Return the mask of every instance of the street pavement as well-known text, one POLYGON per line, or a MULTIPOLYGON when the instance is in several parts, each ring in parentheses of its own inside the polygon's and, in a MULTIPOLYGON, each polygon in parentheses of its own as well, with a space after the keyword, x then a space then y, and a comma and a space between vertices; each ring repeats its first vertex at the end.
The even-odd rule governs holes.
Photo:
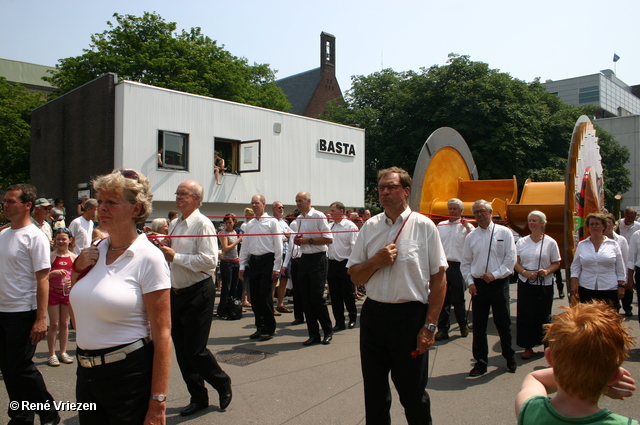
MULTIPOLYGON (((226 411, 219 411, 217 394, 210 386, 210 407, 190 417, 181 417, 178 412, 189 403, 189 397, 173 355, 167 406, 167 424, 218 424, 233 425, 258 424, 262 425, 281 424, 365 424, 362 378, 359 359, 359 328, 337 332, 330 345, 301 346, 308 336, 305 325, 291 326, 292 313, 277 317, 277 335, 271 340, 259 343, 248 338, 255 331, 252 314, 249 310, 240 321, 223 321, 214 317, 208 346, 217 356, 223 369, 232 377, 233 401, 226 411)), ((520 358, 521 348, 515 347, 519 366, 515 374, 507 373, 505 360, 499 355, 500 345, 496 331, 490 319, 489 330, 490 360, 487 374, 477 378, 467 377, 473 363, 471 348, 472 336, 460 338, 456 323, 452 325, 449 340, 438 342, 429 350, 430 375, 428 389, 431 398, 433 424, 516 424, 513 403, 525 374, 547 366, 539 348, 533 359, 525 361, 520 358)), ((44 378, 49 390, 57 401, 75 402, 76 363, 53 368, 47 365, 47 346, 45 340, 38 345, 35 361, 44 378)), ((640 393, 625 401, 605 399, 599 404, 627 417, 640 418, 640 393)), ((392 389, 392 424, 407 424, 396 392, 392 389)), ((634 347, 625 366, 640 382, 640 351, 634 347)), ((0 423, 7 421, 8 399, 4 385, 0 385, 0 423)), ((511 284, 512 331, 515 345, 516 284, 511 284)), ((78 424, 77 412, 61 411, 64 425, 78 424)), ((636 306, 634 302, 634 316, 627 322, 636 338, 640 336, 636 306)), ((68 353, 75 356, 75 334, 72 330, 68 353)), ((555 298, 553 312, 559 312, 558 307, 569 302, 555 298)), ((584 371, 588 373, 589 365, 585 364, 584 371)))

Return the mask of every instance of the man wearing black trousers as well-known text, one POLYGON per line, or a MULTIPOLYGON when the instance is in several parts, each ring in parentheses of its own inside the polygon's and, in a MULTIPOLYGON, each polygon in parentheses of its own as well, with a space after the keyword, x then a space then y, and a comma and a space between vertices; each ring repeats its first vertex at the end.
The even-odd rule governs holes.
POLYGON ((364 386, 366 425, 390 424, 391 393, 389 383, 389 373, 398 392, 409 425, 428 425, 432 423, 429 395, 426 390, 428 378, 428 349, 434 342, 436 325, 446 292, 445 280, 446 258, 436 226, 429 218, 410 209, 407 202, 411 189, 411 177, 404 169, 393 167, 378 172, 378 195, 384 212, 369 219, 361 229, 347 265, 353 282, 360 285, 366 284, 367 298, 361 310, 360 325, 360 352, 364 386))
POLYGON ((240 255, 240 264, 239 279, 244 280, 245 267, 249 267, 249 279, 252 309, 255 317, 256 332, 250 335, 250 339, 257 339, 264 341, 271 339, 275 333, 276 323, 274 316, 272 282, 279 276, 283 260, 282 256, 283 248, 282 232, 277 220, 265 213, 266 200, 263 195, 255 194, 251 200, 251 207, 255 215, 254 219, 247 224, 245 231, 248 236, 244 237, 242 249, 240 255))
POLYGON ((335 323, 334 332, 346 329, 344 312, 346 306, 349 318, 348 326, 350 330, 355 327, 357 315, 353 284, 347 270, 346 265, 350 256, 358 234, 358 229, 353 222, 345 218, 345 206, 340 202, 335 202, 330 205, 330 215, 333 220, 331 227, 333 234, 333 243, 329 245, 328 256, 328 274, 327 279, 331 295, 333 312, 335 323))
POLYGON ((516 250, 512 233, 507 227, 495 224, 492 220, 492 205, 484 200, 477 200, 471 208, 479 227, 465 238, 461 265, 461 271, 469 286, 469 292, 472 296, 474 324, 472 350, 476 362, 469 375, 473 377, 485 374, 487 370, 489 350, 487 336, 487 327, 489 312, 493 311, 494 321, 500 337, 502 355, 505 359, 508 372, 515 373, 517 366, 514 356, 515 352, 512 345, 509 287, 509 280, 516 263, 516 250))
POLYGON ((203 190, 200 184, 192 180, 181 183, 176 192, 176 205, 182 216, 170 223, 169 235, 203 235, 198 237, 188 238, 172 238, 170 246, 159 245, 171 267, 171 305, 172 337, 175 348, 178 365, 191 397, 189 405, 180 411, 181 416, 189 416, 209 406, 208 392, 204 384, 205 380, 219 392, 219 408, 225 410, 231 402, 232 394, 230 377, 222 370, 214 356, 207 347, 215 298, 215 288, 213 278, 217 262, 218 247, 215 229, 211 221, 199 211, 202 201, 203 190))
POLYGON ((307 321, 307 327, 309 334, 309 339, 302 344, 306 346, 321 343, 326 345, 331 342, 333 336, 331 322, 324 296, 324 291, 327 274, 327 244, 332 243, 332 235, 325 215, 311 207, 311 200, 309 192, 301 192, 296 195, 296 204, 300 214, 296 220, 298 224, 298 233, 294 239, 294 244, 300 246, 302 253, 299 265, 298 279, 300 284, 296 286, 301 290, 304 313, 307 321), (319 330, 321 326, 325 336, 321 340, 319 330))

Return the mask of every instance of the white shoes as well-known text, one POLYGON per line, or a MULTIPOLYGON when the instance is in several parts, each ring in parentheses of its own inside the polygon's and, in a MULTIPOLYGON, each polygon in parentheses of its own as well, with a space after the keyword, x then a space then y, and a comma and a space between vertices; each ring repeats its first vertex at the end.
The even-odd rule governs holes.
POLYGON ((66 364, 70 364, 74 362, 73 358, 70 356, 65 352, 66 353, 61 353, 60 356, 58 356, 61 362, 66 364))
POLYGON ((56 367, 60 366, 60 362, 67 364, 70 364, 74 362, 73 358, 70 356, 65 352, 66 353, 62 353, 58 356, 54 355, 49 357, 47 361, 48 366, 56 367))

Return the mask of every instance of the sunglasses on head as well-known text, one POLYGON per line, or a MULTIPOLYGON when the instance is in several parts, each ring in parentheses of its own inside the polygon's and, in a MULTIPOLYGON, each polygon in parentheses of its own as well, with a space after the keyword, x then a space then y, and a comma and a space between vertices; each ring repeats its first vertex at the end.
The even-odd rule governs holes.
POLYGON ((66 233, 71 239, 72 235, 69 229, 65 227, 63 228, 59 228, 55 230, 54 236, 60 233, 66 233))

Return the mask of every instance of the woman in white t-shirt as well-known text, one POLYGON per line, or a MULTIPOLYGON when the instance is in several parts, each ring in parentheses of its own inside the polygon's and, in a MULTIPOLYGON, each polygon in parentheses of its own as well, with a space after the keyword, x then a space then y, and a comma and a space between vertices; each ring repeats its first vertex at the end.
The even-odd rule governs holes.
POLYGON ((545 214, 540 211, 534 210, 528 214, 528 224, 531 234, 518 240, 516 246, 518 255, 515 270, 518 274, 517 319, 517 345, 526 349, 522 354, 522 359, 530 359, 534 354, 533 347, 542 344, 543 332, 543 325, 549 323, 553 300, 553 284, 554 272, 559 268, 561 259, 556 241, 544 233, 547 220, 545 214))
POLYGON ((166 412, 165 396, 167 392, 171 353, 170 330, 170 279, 168 266, 161 252, 142 234, 137 233, 135 224, 144 222, 151 212, 152 195, 148 178, 134 170, 122 169, 97 178, 92 184, 97 193, 99 220, 110 236, 98 244, 83 250, 74 263, 70 299, 75 323, 78 360, 76 391, 77 401, 83 403, 96 403, 97 409, 79 412, 80 424, 134 424, 153 423, 164 424, 166 412))

